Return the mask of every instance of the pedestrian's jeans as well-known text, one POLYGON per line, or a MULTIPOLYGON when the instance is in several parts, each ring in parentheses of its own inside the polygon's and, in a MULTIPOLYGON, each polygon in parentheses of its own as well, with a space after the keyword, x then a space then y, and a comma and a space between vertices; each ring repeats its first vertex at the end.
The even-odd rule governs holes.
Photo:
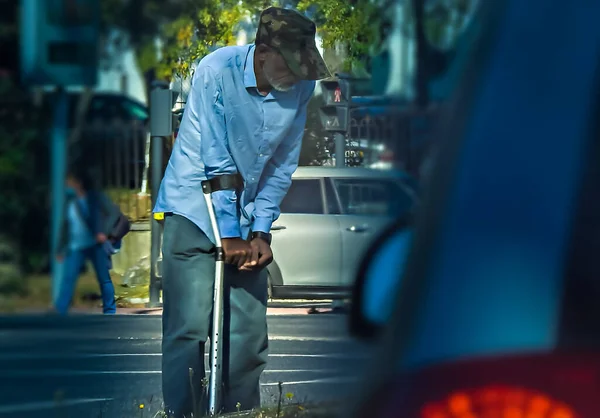
MULTIPOLYGON (((204 355, 206 342, 211 331, 215 262, 214 245, 199 228, 185 217, 174 215, 165 219, 163 241, 163 331, 162 354, 162 386, 165 409, 169 417, 182 417, 206 413, 207 398, 204 355)), ((241 272, 231 266, 226 266, 225 273, 223 345, 224 349, 223 364, 223 412, 234 412, 238 403, 241 410, 248 410, 260 406, 260 390, 259 379, 266 365, 268 354, 268 344, 266 315, 267 293, 267 274, 265 270, 258 272, 241 272)))
POLYGON ((84 262, 89 259, 92 262, 100 287, 103 304, 103 312, 106 314, 116 314, 115 290, 109 273, 108 258, 103 245, 97 244, 92 247, 80 250, 71 250, 66 254, 64 266, 64 276, 60 286, 59 292, 55 307, 59 314, 67 314, 75 291, 77 280, 84 262))

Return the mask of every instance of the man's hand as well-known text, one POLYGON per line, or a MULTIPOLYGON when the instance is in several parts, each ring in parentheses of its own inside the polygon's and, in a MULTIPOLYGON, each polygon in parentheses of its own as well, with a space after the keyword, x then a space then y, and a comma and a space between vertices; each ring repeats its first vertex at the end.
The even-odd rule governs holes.
POLYGON ((96 242, 102 244, 107 241, 107 237, 106 235, 102 233, 98 233, 96 236, 96 242))
POLYGON ((223 250, 225 255, 225 263, 235 265, 240 268, 244 265, 249 262, 252 255, 252 250, 251 246, 249 242, 240 238, 223 238, 222 241, 223 250))
POLYGON ((240 267, 240 270, 245 271, 251 271, 258 268, 262 268, 266 266, 272 262, 273 256, 271 248, 269 244, 264 240, 260 238, 256 238, 249 242, 252 250, 250 259, 247 263, 240 267))

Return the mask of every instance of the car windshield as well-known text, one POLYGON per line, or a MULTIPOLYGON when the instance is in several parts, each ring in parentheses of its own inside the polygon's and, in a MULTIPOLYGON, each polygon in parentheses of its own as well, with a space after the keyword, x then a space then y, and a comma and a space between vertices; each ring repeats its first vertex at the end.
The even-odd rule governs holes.
POLYGON ((148 111, 142 106, 131 101, 127 100, 122 100, 121 105, 124 109, 131 117, 132 119, 141 120, 146 120, 149 116, 148 111))

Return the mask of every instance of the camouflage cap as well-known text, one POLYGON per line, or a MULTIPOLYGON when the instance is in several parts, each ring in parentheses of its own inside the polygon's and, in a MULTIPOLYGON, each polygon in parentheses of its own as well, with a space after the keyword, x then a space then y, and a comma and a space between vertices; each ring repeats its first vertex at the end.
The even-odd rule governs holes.
POLYGON ((282 55, 289 67, 296 76, 304 80, 318 80, 330 77, 330 73, 316 46, 315 38, 316 32, 316 27, 315 23, 303 15, 293 10, 274 7, 270 7, 262 12, 255 41, 257 45, 264 44, 275 49, 282 55))

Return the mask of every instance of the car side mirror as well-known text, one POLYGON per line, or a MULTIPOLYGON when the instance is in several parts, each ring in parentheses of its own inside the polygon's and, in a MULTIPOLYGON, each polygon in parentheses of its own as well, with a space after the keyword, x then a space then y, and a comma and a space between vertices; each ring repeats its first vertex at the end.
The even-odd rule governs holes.
POLYGON ((412 240, 412 231, 408 219, 400 219, 384 231, 380 237, 371 245, 358 270, 352 296, 352 301, 349 316, 350 333, 357 338, 368 340, 373 340, 379 335, 390 318, 394 308, 395 300, 412 240))

